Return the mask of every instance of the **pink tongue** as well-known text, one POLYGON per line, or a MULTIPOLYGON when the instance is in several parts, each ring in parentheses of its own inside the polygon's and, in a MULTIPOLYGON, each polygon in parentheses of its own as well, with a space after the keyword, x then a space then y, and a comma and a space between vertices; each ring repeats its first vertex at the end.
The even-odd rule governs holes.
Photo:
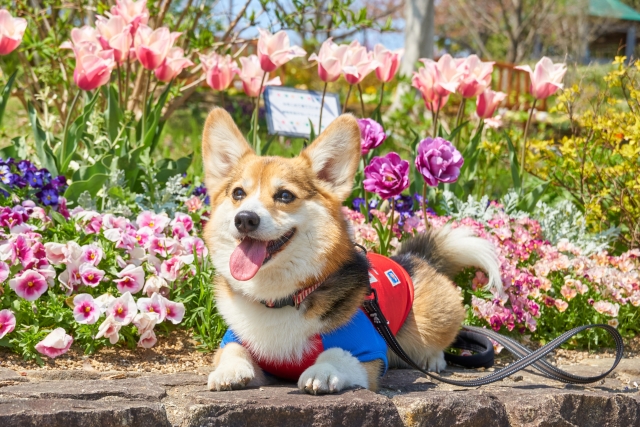
POLYGON ((235 279, 241 281, 248 281, 256 275, 263 263, 267 255, 267 242, 263 242, 246 237, 236 248, 233 252, 230 258, 230 272, 235 279))

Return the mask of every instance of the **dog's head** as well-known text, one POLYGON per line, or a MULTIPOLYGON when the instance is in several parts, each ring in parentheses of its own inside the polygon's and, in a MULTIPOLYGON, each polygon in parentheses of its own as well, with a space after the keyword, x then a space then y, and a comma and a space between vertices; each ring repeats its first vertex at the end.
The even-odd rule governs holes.
POLYGON ((211 216, 205 230, 205 236, 217 274, 222 275, 234 290, 258 299, 278 299, 290 295, 298 289, 314 284, 339 267, 350 255, 352 249, 340 205, 349 196, 360 157, 360 129, 352 115, 341 115, 308 147, 296 158, 258 157, 246 141, 228 113, 222 109, 214 109, 208 116, 204 129, 202 150, 205 173, 205 181, 211 202, 211 216))

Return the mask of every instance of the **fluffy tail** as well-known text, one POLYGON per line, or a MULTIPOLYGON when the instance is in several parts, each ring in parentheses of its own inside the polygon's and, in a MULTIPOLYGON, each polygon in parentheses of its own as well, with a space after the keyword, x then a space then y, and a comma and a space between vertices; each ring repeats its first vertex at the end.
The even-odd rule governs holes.
POLYGON ((396 255, 411 254, 422 257, 434 268, 439 272, 451 278, 464 268, 474 266, 482 269, 487 273, 489 280, 486 289, 493 288, 502 294, 502 284, 499 266, 499 262, 494 245, 489 241, 475 236, 473 230, 465 227, 453 228, 447 225, 438 229, 431 229, 425 233, 403 241, 396 255))

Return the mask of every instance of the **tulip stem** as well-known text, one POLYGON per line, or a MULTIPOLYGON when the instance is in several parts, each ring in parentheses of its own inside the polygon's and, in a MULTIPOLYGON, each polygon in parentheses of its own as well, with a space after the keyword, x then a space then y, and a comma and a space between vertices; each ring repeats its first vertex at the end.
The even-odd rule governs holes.
POLYGON ((395 213, 395 201, 393 197, 389 198, 391 206, 390 216, 389 229, 389 233, 387 241, 385 247, 386 245, 387 254, 383 254, 388 256, 389 251, 390 243, 392 239, 395 213))
POLYGON ((534 99, 533 103, 531 107, 529 116, 525 126, 523 137, 523 141, 521 157, 522 182, 521 189, 524 189, 525 169, 526 154, 527 146, 527 140, 529 128, 531 123, 534 110, 536 105, 537 99, 534 99))
POLYGON ((349 85, 349 88, 347 93, 342 111, 344 114, 346 111, 346 110, 348 103, 349 97, 351 93, 352 87, 352 85, 349 85))
POLYGON ((148 71, 143 95, 142 114, 142 130, 141 141, 143 145, 145 142, 147 129, 146 128, 147 122, 146 124, 147 118, 147 102, 150 82, 151 76, 151 70, 148 71))
MULTIPOLYGON (((441 102, 440 103, 441 98, 439 96, 438 100, 438 104, 435 112, 434 119, 434 136, 432 137, 436 138, 438 135, 438 122, 440 110, 440 106, 441 102)), ((432 114, 433 112, 433 108, 432 109, 432 114)), ((432 106, 433 107, 433 103, 432 106)))
POLYGON ((128 57, 127 60, 126 70, 125 77, 125 94, 124 101, 126 102, 129 98, 129 94, 130 80, 129 82, 130 74, 130 61, 128 57))
MULTIPOLYGON (((79 98, 82 91, 78 90, 72 101, 71 105, 67 113, 67 114, 63 131, 63 137, 62 144, 63 150, 61 150, 64 156, 68 156, 68 153, 66 153, 67 141, 69 123, 77 102, 79 98)), ((65 162, 66 158, 62 158, 63 162, 65 162)))
MULTIPOLYGON (((384 93, 385 82, 382 82, 381 87, 380 97, 379 106, 379 111, 381 110, 383 101, 383 97, 384 93)), ((381 112, 380 111, 380 116, 381 116, 381 112)))
POLYGON ((358 87, 360 98, 361 107, 362 113, 362 118, 365 118, 365 108, 363 98, 363 94, 362 90, 361 85, 362 84, 358 83, 358 87))
POLYGON ((423 184, 422 195, 422 204, 421 209, 422 207, 423 218, 425 226, 425 233, 429 228, 429 223, 427 219, 426 202, 427 185, 426 182, 423 184))
MULTIPOLYGON (((456 123, 456 127, 454 128, 458 129, 461 123, 462 117, 463 114, 465 109, 466 103, 466 98, 462 98, 459 109, 457 114, 456 123)), ((460 139, 461 130, 458 130, 458 131, 455 138, 456 144, 456 146, 460 139)))
POLYGON ((323 91, 322 96, 320 109, 320 113, 318 127, 318 133, 319 135, 322 131, 322 120, 324 105, 326 92, 328 84, 328 82, 325 82, 323 91))
POLYGON ((118 87, 118 102, 121 108, 122 108, 122 101, 123 97, 122 90, 123 86, 122 85, 122 77, 120 64, 118 62, 117 67, 118 87))
POLYGON ((253 146, 254 150, 257 150, 257 141, 258 121, 258 117, 260 98, 266 77, 267 73, 264 71, 259 91, 257 95, 255 108, 254 113, 253 139, 253 146))

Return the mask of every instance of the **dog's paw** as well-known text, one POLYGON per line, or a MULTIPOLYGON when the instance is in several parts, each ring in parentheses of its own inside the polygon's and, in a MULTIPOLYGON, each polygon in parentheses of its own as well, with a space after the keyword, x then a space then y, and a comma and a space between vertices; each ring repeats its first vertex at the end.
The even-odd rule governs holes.
POLYGON ((426 369, 430 372, 439 372, 447 368, 447 363, 444 357, 444 352, 440 351, 433 355, 428 355, 427 360, 426 369))
POLYGON ((212 391, 223 391, 241 389, 245 387, 255 378, 256 374, 254 367, 251 362, 240 358, 238 358, 220 365, 208 376, 208 389, 212 391))
POLYGON ((307 393, 316 395, 321 394, 335 393, 340 391, 345 388, 346 379, 343 373, 339 372, 334 366, 328 363, 317 363, 304 371, 300 377, 298 383, 299 389, 307 393))

